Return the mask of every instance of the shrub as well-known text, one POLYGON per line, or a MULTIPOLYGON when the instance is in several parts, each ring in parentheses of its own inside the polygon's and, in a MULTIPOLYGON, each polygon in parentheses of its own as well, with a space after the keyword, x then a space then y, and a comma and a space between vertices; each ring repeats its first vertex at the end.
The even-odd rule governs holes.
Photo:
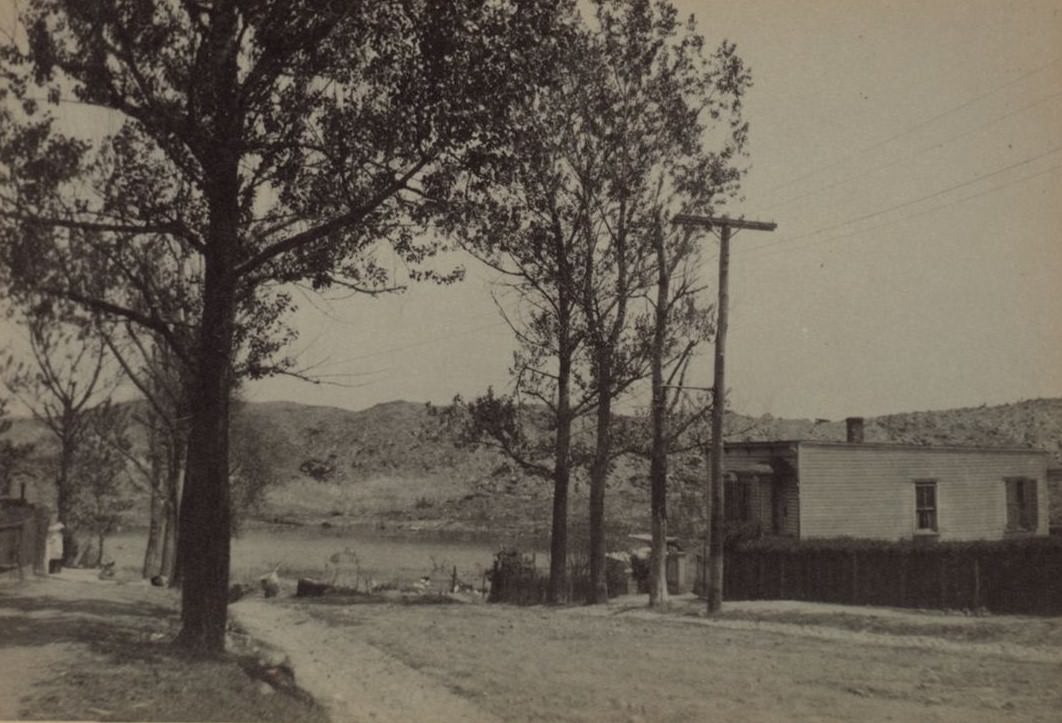
MULTIPOLYGON (((488 601, 528 605, 545 603, 548 598, 549 577, 546 571, 538 569, 533 555, 523 554, 513 548, 497 552, 492 570, 489 574, 491 584, 488 601)), ((568 574, 570 589, 570 602, 586 601, 589 597, 590 587, 589 567, 585 560, 575 557, 569 560, 568 574)), ((627 560, 607 557, 605 570, 607 587, 610 595, 627 594, 631 568, 627 560)))
POLYGON ((514 549, 503 549, 496 554, 494 563, 489 576, 491 584, 488 601, 521 604, 539 604, 545 600, 548 586, 548 579, 540 574, 536 568, 534 556, 523 554, 514 549))

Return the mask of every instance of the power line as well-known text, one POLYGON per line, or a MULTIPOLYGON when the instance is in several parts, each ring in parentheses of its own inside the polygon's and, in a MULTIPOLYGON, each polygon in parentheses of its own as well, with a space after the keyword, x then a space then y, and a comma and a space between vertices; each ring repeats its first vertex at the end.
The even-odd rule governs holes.
POLYGON ((966 181, 902 203, 826 226, 795 236, 768 243, 752 248, 740 249, 739 252, 747 252, 756 251, 813 236, 866 220, 934 198, 1031 163, 1062 150, 1062 145, 1058 145, 1042 153, 988 173, 980 175, 966 181))
POLYGON ((949 109, 917 123, 867 147, 851 152, 832 162, 783 183, 771 189, 768 193, 774 193, 836 166, 856 156, 868 153, 939 120, 962 110, 985 98, 993 95, 1047 69, 1060 61, 1062 57, 1058 57, 1005 83, 949 109))
POLYGON ((1024 112, 1062 96, 1062 90, 1021 107, 964 132, 923 148, 912 149, 907 154, 882 165, 872 167, 864 172, 843 177, 828 184, 767 206, 764 211, 769 211, 818 194, 835 187, 857 181, 876 171, 891 167, 917 154, 933 152, 948 145, 1024 112))
MULTIPOLYGON (((890 221, 868 228, 848 233, 831 236, 827 238, 807 243, 787 246, 783 248, 775 249, 773 253, 779 253, 794 249, 800 249, 842 239, 847 239, 891 226, 903 221, 937 212, 946 208, 963 203, 1017 184, 1026 182, 1044 176, 1062 169, 1062 164, 1057 164, 1041 171, 1004 183, 996 185, 961 198, 890 221)), ((742 249, 747 253, 758 251, 774 244, 765 244, 760 247, 742 249)))

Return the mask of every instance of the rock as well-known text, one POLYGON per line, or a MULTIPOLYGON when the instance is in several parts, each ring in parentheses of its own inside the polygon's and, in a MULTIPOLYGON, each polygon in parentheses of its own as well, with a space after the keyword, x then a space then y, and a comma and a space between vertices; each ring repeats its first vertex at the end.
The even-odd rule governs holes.
POLYGON ((263 670, 273 668, 281 668, 286 667, 291 670, 292 666, 290 659, 282 652, 270 650, 263 650, 259 656, 259 665, 263 670))
POLYGON ((257 692, 262 695, 272 695, 275 693, 275 689, 268 683, 264 681, 259 681, 257 688, 257 692))
POLYGON ((296 597, 320 597, 334 591, 334 585, 310 578, 299 578, 297 582, 296 597))
POLYGON ((235 602, 245 596, 249 590, 246 585, 239 583, 235 583, 229 587, 228 601, 231 603, 235 602))
POLYGON ((268 598, 276 597, 279 593, 280 589, 280 580, 276 569, 258 579, 265 597, 268 598))

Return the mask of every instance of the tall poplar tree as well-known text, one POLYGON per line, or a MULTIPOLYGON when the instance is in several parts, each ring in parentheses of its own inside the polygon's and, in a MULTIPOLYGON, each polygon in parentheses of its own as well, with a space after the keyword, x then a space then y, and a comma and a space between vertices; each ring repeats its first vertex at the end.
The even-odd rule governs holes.
POLYGON ((414 269, 439 247, 421 232, 428 220, 422 203, 488 158, 502 133, 500 109, 522 94, 527 81, 523 56, 553 30, 554 3, 547 0, 383 0, 366 4, 337 0, 94 0, 29 0, 21 17, 29 47, 5 46, 3 53, 8 103, 0 121, 0 209, 4 284, 13 298, 61 297, 96 313, 141 324, 173 344, 189 366, 192 422, 180 518, 179 559, 183 570, 180 644, 210 654, 224 646, 229 562, 228 425, 236 355, 241 345, 269 356, 279 321, 291 302, 277 286, 290 281, 376 292, 393 284, 374 252, 383 245, 414 269), (145 296, 145 271, 135 259, 153 259, 164 242, 197 256, 200 309, 189 327, 133 300, 145 296), (103 140, 74 139, 57 130, 50 108, 34 98, 57 102, 67 98, 106 109, 121 119, 121 131, 103 140))
POLYGON ((605 581, 604 494, 613 456, 613 403, 618 385, 641 365, 651 366, 653 387, 652 513, 656 556, 654 590, 659 597, 666 539, 666 422, 662 368, 683 335, 704 336, 704 325, 682 305, 693 300, 688 280, 672 285, 672 275, 694 250, 668 227, 673 213, 710 209, 734 193, 741 174, 737 166, 748 133, 742 114, 742 99, 751 79, 733 44, 723 42, 715 52, 708 54, 691 18, 684 25, 668 0, 596 0, 588 66, 599 81, 586 90, 584 112, 588 138, 580 171, 589 212, 583 230, 585 268, 580 302, 586 321, 586 337, 597 401, 596 443, 590 474, 590 528, 592 599, 599 602, 608 597, 605 581), (656 308, 645 310, 646 298, 656 308))

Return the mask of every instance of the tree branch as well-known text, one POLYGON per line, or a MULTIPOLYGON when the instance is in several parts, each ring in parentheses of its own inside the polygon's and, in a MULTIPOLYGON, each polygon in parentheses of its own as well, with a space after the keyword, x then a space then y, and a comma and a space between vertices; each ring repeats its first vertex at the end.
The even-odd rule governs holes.
POLYGON ((406 186, 407 182, 426 166, 430 159, 426 157, 416 163, 406 172, 395 179, 366 203, 315 227, 273 243, 236 267, 237 276, 248 275, 263 265, 276 258, 319 240, 335 232, 351 226, 361 221, 397 192, 406 186))

